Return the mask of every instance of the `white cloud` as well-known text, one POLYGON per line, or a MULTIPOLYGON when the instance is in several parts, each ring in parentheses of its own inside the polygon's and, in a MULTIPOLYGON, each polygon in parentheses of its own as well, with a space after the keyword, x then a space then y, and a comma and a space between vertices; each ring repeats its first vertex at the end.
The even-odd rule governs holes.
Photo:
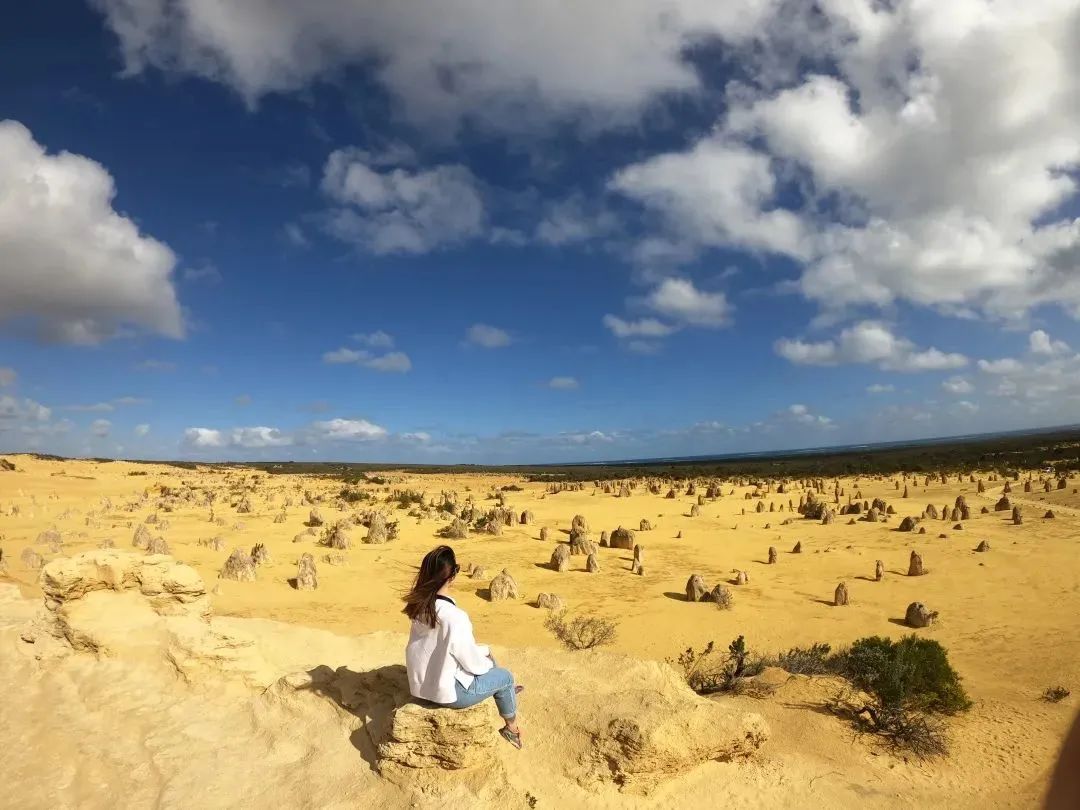
POLYGON ((811 343, 799 340, 781 339, 776 342, 775 349, 778 354, 793 363, 811 365, 834 365, 848 363, 873 363, 881 369, 908 372, 956 369, 967 365, 968 360, 963 354, 943 352, 934 348, 919 351, 910 340, 895 335, 886 324, 875 321, 863 321, 841 331, 837 339, 811 343))
POLYGON ((98 438, 104 438, 109 435, 111 428, 111 422, 106 419, 97 419, 92 422, 90 426, 90 430, 93 435, 98 438))
POLYGON ((31 399, 27 398, 20 400, 8 395, 2 395, 0 399, 0 430, 9 429, 14 422, 46 422, 50 420, 52 413, 51 409, 31 399))
POLYGON ((184 435, 184 442, 189 445, 196 448, 218 448, 227 446, 228 442, 227 436, 220 430, 197 427, 193 427, 185 430, 184 435))
POLYGON ((615 434, 596 430, 585 432, 566 432, 558 434, 556 438, 565 444, 578 445, 610 444, 618 438, 615 434))
POLYGON ((253 427, 243 427, 232 430, 229 439, 232 446, 247 448, 257 448, 287 446, 293 443, 292 437, 284 434, 279 429, 263 426, 255 426, 253 427))
POLYGON ((381 355, 376 355, 364 349, 358 350, 343 347, 338 349, 324 353, 322 358, 324 363, 334 365, 351 364, 382 372, 403 373, 410 371, 412 367, 410 358, 404 352, 391 352, 381 355))
POLYGON ((326 162, 321 189, 339 205, 326 219, 327 230, 335 236, 373 254, 423 254, 444 246, 459 244, 481 234, 485 221, 484 206, 476 179, 466 166, 448 165, 422 170, 374 167, 370 153, 357 149, 341 149, 332 153, 326 162))
POLYGON ((410 371, 412 367, 410 359, 407 354, 400 352, 392 352, 376 357, 363 364, 367 367, 382 372, 387 372, 404 373, 410 371))
POLYGON ((138 437, 143 437, 147 436, 150 432, 150 425, 145 423, 137 424, 133 429, 133 434, 138 437))
POLYGON ((1051 339, 1048 333, 1042 330, 1035 330, 1029 334, 1029 349, 1032 354, 1051 356, 1063 354, 1069 352, 1070 348, 1065 342, 1051 339))
POLYGON ((547 384, 549 388, 560 390, 572 390, 579 388, 579 383, 576 378, 568 376, 557 376, 550 379, 547 384))
POLYGON ((334 441, 371 441, 385 438, 388 434, 384 428, 363 419, 353 420, 336 418, 331 420, 314 422, 313 427, 318 438, 334 441))
POLYGON ((979 369, 987 374, 1000 375, 1012 374, 1023 370, 1023 365, 1017 360, 1013 358, 1003 358, 995 360, 990 360, 980 359, 977 364, 979 369))
MULTIPOLYGON (((255 426, 223 430, 198 427, 188 428, 184 434, 184 444, 196 449, 233 448, 253 449, 288 446, 295 442, 292 437, 275 428, 262 426, 255 426)), ((146 435, 140 432, 136 428, 137 435, 146 435)))
POLYGON ((321 79, 340 75, 346 66, 373 65, 376 77, 405 118, 429 131, 455 130, 462 117, 483 125, 527 132, 556 119, 583 118, 592 126, 623 126, 635 120, 658 95, 697 92, 702 86, 687 58, 688 51, 713 36, 735 44, 756 31, 775 2, 747 0, 719 3, 696 0, 621 0, 617 3, 565 5, 551 0, 507 4, 449 0, 435 14, 424 3, 353 0, 349 2, 279 3, 272 0, 233 0, 224 14, 217 5, 191 0, 167 3, 132 0, 94 0, 120 44, 128 75, 150 67, 213 79, 232 87, 252 105, 262 94, 300 90, 321 79))
POLYGON ((654 318, 645 318, 635 321, 627 321, 611 314, 607 314, 602 318, 603 324, 618 338, 641 337, 657 338, 669 335, 676 331, 674 327, 668 325, 654 318))
POLYGON ((430 442, 431 437, 429 433, 421 431, 417 431, 415 432, 408 432, 401 434, 401 438, 406 441, 410 441, 422 443, 430 442))
POLYGON ((356 333, 351 336, 353 340, 363 345, 373 348, 393 348, 394 344, 394 340, 392 336, 381 330, 376 330, 375 332, 369 333, 356 333))
POLYGON ((512 338, 505 330, 478 322, 469 327, 466 334, 466 341, 470 344, 489 349, 506 347, 512 343, 512 338))
POLYGON ((252 403, 252 397, 247 394, 242 394, 234 397, 234 404, 241 407, 246 407, 252 403))
POLYGON ((550 204, 535 231, 535 236, 538 241, 549 246, 559 247, 587 242, 612 234, 618 227, 618 221, 612 212, 589 203, 580 193, 566 199, 550 204))
POLYGON ((887 384, 875 383, 877 384, 872 384, 866 387, 866 392, 873 394, 889 393, 895 390, 894 386, 891 384, 887 384))
POLYGON ((969 394, 974 391, 974 387, 966 378, 955 376, 942 381, 942 388, 949 393, 957 395, 969 394))
POLYGON ((718 327, 727 325, 730 321, 731 306, 722 292, 710 293, 697 290, 692 282, 686 279, 668 278, 661 282, 648 296, 646 300, 647 306, 660 314, 687 325, 706 327, 718 327))
POLYGON ((0 387, 6 387, 14 385, 18 377, 17 373, 14 369, 7 367, 0 367, 0 387))
POLYGON ((953 405, 951 409, 954 413, 961 415, 972 415, 980 410, 979 405, 967 400, 960 400, 953 405))
POLYGON ((999 3, 988 0, 885 4, 852 0, 817 4, 813 15, 793 13, 789 3, 782 17, 759 29, 758 58, 752 57, 747 81, 728 84, 728 107, 716 130, 684 151, 649 157, 614 174, 613 186, 662 216, 665 237, 683 246, 687 256, 703 246, 756 248, 794 258, 801 268, 797 289, 828 311, 908 302, 952 315, 1018 318, 1041 304, 1058 304, 1080 316, 1080 221, 1074 218, 1080 148, 1080 73, 1075 60, 1078 11, 1074 2, 999 3), (776 186, 787 181, 786 210, 776 208, 776 186), (806 75, 805 64, 828 64, 829 75, 806 75))
POLYGON ((735 246, 753 250, 759 249, 799 256, 805 254, 803 226, 795 213, 771 206, 776 193, 776 181, 771 171, 769 157, 716 137, 708 137, 686 152, 660 155, 620 170, 611 180, 611 189, 639 202, 662 217, 676 240, 706 247, 735 246))
POLYGON ((0 323, 31 323, 43 339, 76 344, 98 344, 133 326, 172 338, 184 337, 184 325, 171 276, 177 259, 166 245, 140 233, 134 222, 113 210, 114 183, 106 169, 91 159, 65 152, 49 155, 22 123, 0 120, 0 296, 0 323))

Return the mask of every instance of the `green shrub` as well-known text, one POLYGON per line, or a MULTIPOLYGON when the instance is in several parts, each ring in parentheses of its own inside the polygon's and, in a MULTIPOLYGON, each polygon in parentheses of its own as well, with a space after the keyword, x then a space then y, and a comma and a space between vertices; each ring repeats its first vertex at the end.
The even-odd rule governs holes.
POLYGON ((395 503, 399 509, 408 509, 415 505, 423 506, 424 502, 424 494, 413 490, 400 490, 392 493, 387 499, 387 503, 395 503))
POLYGON ((807 648, 794 647, 785 652, 780 653, 767 663, 781 668, 791 674, 808 675, 819 675, 837 673, 839 657, 832 654, 830 645, 826 643, 815 643, 807 648))
POLYGON ((339 494, 340 499, 350 503, 354 503, 372 499, 372 495, 365 491, 359 489, 348 487, 344 487, 339 494))
POLYGON ((952 714, 969 709, 971 705, 958 676, 949 663, 946 650, 935 640, 910 636, 896 642, 877 636, 859 639, 838 659, 839 671, 857 688, 871 695, 883 711, 902 710, 929 713, 952 714))

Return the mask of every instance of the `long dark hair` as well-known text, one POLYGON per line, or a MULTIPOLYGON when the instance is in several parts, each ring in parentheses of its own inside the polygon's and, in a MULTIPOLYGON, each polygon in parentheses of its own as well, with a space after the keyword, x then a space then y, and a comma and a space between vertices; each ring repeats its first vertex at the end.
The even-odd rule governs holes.
POLYGON ((412 620, 426 625, 432 628, 436 627, 436 614, 435 610, 436 594, 443 586, 457 575, 459 569, 453 549, 446 545, 441 545, 426 554, 422 561, 412 588, 404 598, 405 605, 403 612, 412 620))

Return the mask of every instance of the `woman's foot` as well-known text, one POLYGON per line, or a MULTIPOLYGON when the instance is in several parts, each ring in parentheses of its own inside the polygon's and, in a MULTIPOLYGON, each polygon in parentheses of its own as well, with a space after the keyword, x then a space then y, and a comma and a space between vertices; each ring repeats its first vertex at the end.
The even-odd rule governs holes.
POLYGON ((522 685, 518 685, 516 686, 515 687, 515 695, 520 694, 524 691, 525 687, 522 685))
POLYGON ((523 746, 520 729, 516 724, 512 726, 508 724, 499 730, 500 735, 516 748, 520 750, 523 746))

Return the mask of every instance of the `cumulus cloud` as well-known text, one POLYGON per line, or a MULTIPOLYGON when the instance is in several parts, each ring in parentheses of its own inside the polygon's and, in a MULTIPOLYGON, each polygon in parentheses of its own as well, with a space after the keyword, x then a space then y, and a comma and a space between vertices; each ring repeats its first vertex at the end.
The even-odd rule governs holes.
MULTIPOLYGON (((292 437, 275 428, 263 426, 240 427, 229 430, 224 430, 196 427, 188 428, 184 433, 184 443, 190 447, 197 449, 233 448, 252 449, 289 446, 294 443, 292 437)), ((140 432, 136 428, 137 435, 146 435, 140 432)))
POLYGON ((17 399, 9 395, 2 395, 0 399, 0 430, 9 429, 15 422, 46 422, 50 420, 52 413, 51 409, 29 398, 17 399))
POLYGON ((979 370, 988 374, 997 375, 1013 374, 1023 370, 1023 365, 1017 360, 1013 358, 1002 358, 995 360, 990 360, 980 359, 977 364, 979 370))
POLYGON ((1065 342, 1058 340, 1053 340, 1048 333, 1042 330, 1035 330, 1029 334, 1029 349, 1032 354, 1041 355, 1052 356, 1064 354, 1070 352, 1070 347, 1065 342))
POLYGON ((591 203, 580 193, 565 199, 549 204, 535 230, 535 239, 541 243, 554 247, 560 247, 588 242, 611 234, 618 229, 618 220, 612 212, 595 203, 591 203))
POLYGON ((483 126, 528 131, 552 121, 583 118, 592 126, 622 126, 636 119, 659 94, 695 93, 702 83, 686 56, 689 50, 711 36, 732 44, 744 41, 759 28, 761 19, 779 3, 748 0, 718 3, 695 0, 620 0, 613 4, 578 4, 570 14, 564 5, 548 0, 508 4, 449 0, 434 15, 425 3, 366 0, 282 4, 273 0, 234 0, 226 14, 200 0, 177 0, 167 3, 138 0, 94 0, 119 42, 128 75, 150 68, 208 78, 231 86, 251 104, 266 93, 295 91, 352 65, 374 66, 376 78, 409 120, 431 131, 454 130, 464 118, 483 126))
POLYGON ((654 318, 645 318, 634 321, 628 321, 611 314, 603 316, 602 322, 616 337, 623 338, 637 337, 660 338, 671 334, 675 331, 674 327, 668 325, 654 318))
POLYGON ((390 352, 380 355, 376 355, 365 349, 357 350, 344 347, 323 354, 323 363, 334 365, 352 364, 382 372, 405 373, 411 370, 412 366, 410 358, 403 352, 390 352))
POLYGON ((326 217, 325 226, 332 235, 374 254, 423 254, 441 247, 459 244, 481 235, 485 220, 484 205, 477 181, 468 168, 460 165, 445 165, 423 170, 399 167, 380 167, 369 153, 358 149, 340 149, 330 154, 324 170, 322 189, 338 206, 326 217))
POLYGON ((965 378, 959 376, 955 376, 949 378, 942 382, 942 388, 947 392, 951 394, 960 395, 968 394, 974 391, 974 386, 965 378))
POLYGON ((547 382, 547 387, 558 390, 572 390, 579 388, 579 383, 576 378, 569 376, 557 376, 552 378, 547 382))
POLYGON ((336 418, 331 420, 314 422, 312 426, 317 437, 323 439, 333 441, 371 441, 386 438, 388 434, 387 429, 363 419, 351 419, 336 418))
POLYGON ((908 372, 946 370, 967 366, 968 360, 963 354, 943 352, 935 348, 920 350, 908 339, 895 335, 886 324, 875 321, 863 321, 841 331, 837 338, 820 342, 806 342, 799 340, 781 339, 775 343, 776 353, 795 364, 830 366, 849 363, 876 364, 880 369, 908 372))
POLYGON ((730 321, 731 307, 722 292, 704 292, 697 289, 690 280, 678 278, 669 278, 662 281, 648 296, 646 300, 647 306, 660 314, 683 324, 713 328, 727 325, 730 321))
POLYGON ((141 438, 147 436, 150 432, 150 425, 145 423, 135 425, 132 431, 134 435, 141 438))
POLYGON ((0 283, 0 323, 15 327, 29 325, 45 340, 92 346, 134 327, 172 338, 184 337, 184 325, 172 278, 176 257, 166 245, 141 233, 133 221, 113 210, 114 184, 108 170, 93 160, 66 152, 50 155, 20 122, 0 121, 0 283))
POLYGON ((704 247, 738 247, 802 256, 806 253, 804 228, 797 214, 775 206, 777 183, 771 170, 769 157, 718 137, 709 137, 685 152, 660 155, 624 168, 615 174, 610 183, 610 189, 638 202, 661 217, 667 229, 678 242, 704 247))
POLYGON ((103 438, 108 437, 111 429, 111 423, 109 420, 101 418, 93 421, 90 426, 90 430, 93 435, 98 438, 103 438))
POLYGON ((489 349, 502 348, 510 345, 513 341, 509 333, 502 329, 482 323, 477 323, 469 327, 466 333, 466 340, 469 344, 489 349))
POLYGON ((1080 13, 1075 3, 1000 4, 986 0, 883 4, 858 0, 814 5, 814 14, 790 14, 761 28, 756 42, 761 60, 748 81, 728 84, 728 108, 714 131, 685 150, 649 157, 614 174, 611 187, 661 216, 666 237, 692 257, 702 247, 743 247, 791 257, 800 269, 797 289, 829 310, 907 302, 952 315, 1017 318, 1040 304, 1059 304, 1080 315, 1080 221, 1074 218, 1080 148, 1080 62, 1075 35, 1080 13), (829 75, 806 74, 802 64, 829 64, 829 75), (780 205, 776 191, 781 181, 793 181, 780 205))
POLYGON ((875 383, 877 384, 872 384, 866 387, 866 392, 873 394, 889 393, 895 390, 894 386, 891 384, 887 384, 875 383))

